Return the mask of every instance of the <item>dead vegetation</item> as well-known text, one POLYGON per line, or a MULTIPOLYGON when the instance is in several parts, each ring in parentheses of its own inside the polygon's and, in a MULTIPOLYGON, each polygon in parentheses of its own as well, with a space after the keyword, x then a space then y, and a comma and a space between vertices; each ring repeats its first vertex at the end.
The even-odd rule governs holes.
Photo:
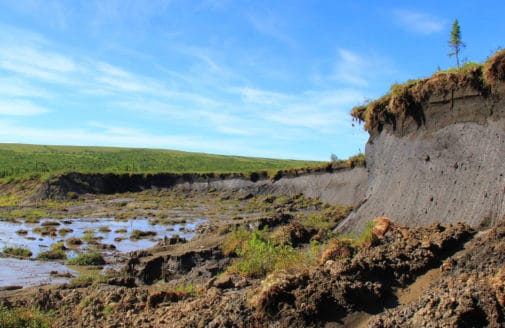
POLYGON ((496 53, 483 64, 479 64, 471 62, 465 64, 460 68, 437 72, 429 78, 414 80, 410 80, 403 84, 395 84, 391 87, 390 92, 378 99, 352 109, 351 116, 360 123, 364 122, 364 129, 370 133, 374 131, 381 132, 385 124, 390 125, 395 129, 403 124, 408 117, 412 118, 420 126, 425 123, 423 107, 433 96, 440 96, 444 97, 451 96, 456 90, 473 90, 478 92, 481 96, 486 97, 493 93, 493 87, 498 83, 505 81, 505 50, 496 53))

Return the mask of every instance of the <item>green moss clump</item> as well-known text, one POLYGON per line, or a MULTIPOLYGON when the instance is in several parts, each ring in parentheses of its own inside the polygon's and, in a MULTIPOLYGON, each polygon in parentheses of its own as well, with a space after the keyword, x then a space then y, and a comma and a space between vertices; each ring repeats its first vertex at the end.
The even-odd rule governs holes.
POLYGON ((67 264, 74 265, 102 265, 106 264, 105 260, 104 259, 99 253, 95 252, 92 252, 88 253, 83 253, 79 254, 76 258, 71 259, 67 261, 67 264))
POLYGON ((11 256, 24 258, 28 258, 32 256, 32 252, 29 249, 20 247, 4 247, 2 251, 3 253, 11 256))

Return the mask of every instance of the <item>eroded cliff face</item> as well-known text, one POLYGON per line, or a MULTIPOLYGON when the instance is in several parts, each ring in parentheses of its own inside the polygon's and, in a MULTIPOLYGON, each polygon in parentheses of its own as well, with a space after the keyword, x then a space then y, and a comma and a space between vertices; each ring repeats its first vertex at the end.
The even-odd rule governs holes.
POLYGON ((361 206, 340 225, 341 229, 358 231, 362 229, 367 221, 378 216, 388 216, 398 223, 413 226, 441 222, 448 223, 465 222, 475 227, 494 225, 505 213, 505 88, 502 82, 493 86, 493 93, 484 94, 472 87, 461 88, 438 94, 433 94, 424 102, 419 104, 416 116, 406 116, 400 121, 387 122, 379 127, 370 131, 371 136, 366 147, 366 156, 369 175, 367 190, 361 206))
POLYGON ((361 167, 339 169, 331 172, 316 172, 310 173, 304 172, 283 176, 276 180, 272 180, 262 176, 253 181, 241 174, 214 175, 196 174, 150 174, 146 175, 138 174, 97 174, 71 173, 59 176, 43 184, 31 199, 63 198, 78 194, 90 193, 95 194, 110 194, 126 192, 135 192, 152 188, 169 188, 187 191, 194 191, 207 192, 213 190, 231 192, 249 193, 253 196, 263 194, 278 194, 293 195, 301 193, 308 197, 315 198, 332 205, 357 206, 363 198, 366 190, 368 175, 366 168, 361 167))

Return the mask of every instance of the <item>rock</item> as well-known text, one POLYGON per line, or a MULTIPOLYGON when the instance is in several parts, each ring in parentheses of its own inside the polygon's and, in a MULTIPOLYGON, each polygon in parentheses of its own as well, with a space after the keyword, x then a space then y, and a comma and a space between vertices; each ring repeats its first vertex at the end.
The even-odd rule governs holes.
POLYGON ((231 276, 224 274, 222 275, 217 277, 213 282, 211 286, 221 289, 235 288, 233 287, 235 287, 231 276))

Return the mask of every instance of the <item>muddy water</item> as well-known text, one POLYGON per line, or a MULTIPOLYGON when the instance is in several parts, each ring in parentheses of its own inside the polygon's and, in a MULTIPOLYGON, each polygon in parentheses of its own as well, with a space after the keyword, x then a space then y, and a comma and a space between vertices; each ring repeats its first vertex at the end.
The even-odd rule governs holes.
MULTIPOLYGON (((115 249, 99 250, 109 262, 125 253, 154 246, 159 240, 165 237, 169 238, 176 234, 187 239, 191 239, 196 235, 194 231, 198 225, 207 220, 201 219, 186 220, 188 222, 163 225, 151 225, 149 219, 134 219, 124 222, 108 218, 93 219, 87 218, 78 218, 61 220, 45 219, 36 224, 23 221, 11 222, 0 221, 0 251, 5 247, 19 247, 28 248, 33 254, 31 260, 24 260, 12 258, 0 258, 0 286, 13 285, 20 285, 25 286, 53 282, 64 282, 63 278, 51 278, 50 271, 77 273, 75 271, 63 264, 56 262, 43 262, 35 259, 39 253, 49 250, 51 245, 57 242, 64 241, 72 237, 82 239, 86 232, 91 233, 99 244, 106 245, 113 245, 115 249), (33 230, 48 221, 57 222, 61 225, 54 227, 58 230, 67 229, 73 230, 62 236, 58 234, 55 236, 43 236, 33 230), (147 239, 134 240, 129 238, 133 230, 154 231, 156 235, 147 239), (24 230, 24 234, 19 234, 20 230, 24 230)), ((89 244, 83 239, 83 244, 78 247, 66 250, 67 258, 73 258, 80 252, 97 250, 95 245, 89 244)))

